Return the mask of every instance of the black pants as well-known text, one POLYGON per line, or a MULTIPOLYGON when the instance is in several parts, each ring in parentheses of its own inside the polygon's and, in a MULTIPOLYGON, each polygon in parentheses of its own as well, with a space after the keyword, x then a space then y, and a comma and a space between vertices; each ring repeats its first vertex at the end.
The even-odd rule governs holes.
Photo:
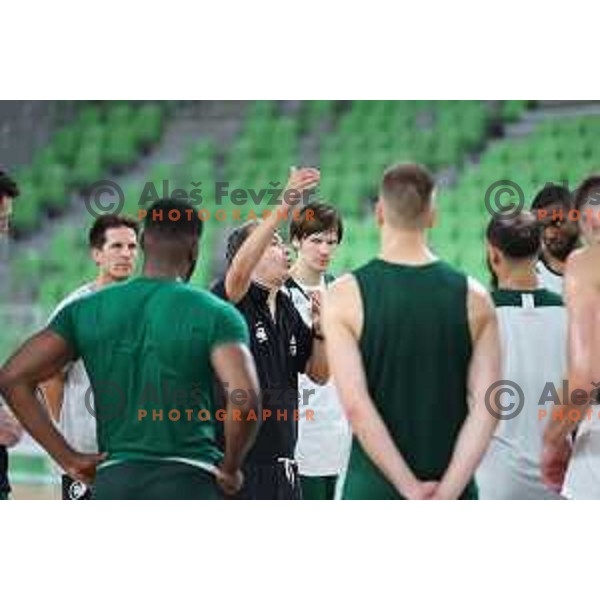
POLYGON ((302 500, 300 477, 296 463, 290 459, 279 459, 272 462, 259 464, 247 463, 244 467, 244 485, 234 499, 245 500, 302 500))

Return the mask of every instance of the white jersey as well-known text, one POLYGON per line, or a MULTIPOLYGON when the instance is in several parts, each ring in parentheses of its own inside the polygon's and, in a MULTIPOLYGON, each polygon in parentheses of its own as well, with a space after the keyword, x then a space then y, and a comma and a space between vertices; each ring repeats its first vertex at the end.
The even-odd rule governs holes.
MULTIPOLYGON (((559 296, 547 290, 537 290, 530 293, 511 290, 498 290, 492 293, 498 318, 503 365, 502 378, 518 385, 522 391, 523 402, 521 411, 512 418, 501 421, 476 475, 480 499, 558 499, 562 497, 548 489, 541 480, 541 467, 542 437, 554 405, 548 400, 547 383, 552 383, 557 391, 561 390, 566 373, 567 343, 566 338, 566 311, 559 296)), ((511 398, 506 392, 498 398, 506 408, 512 403, 518 407, 518 388, 513 386, 514 394, 511 398)))
MULTIPOLYGON (((340 403, 336 388, 331 381, 323 386, 317 385, 304 374, 299 374, 298 386, 300 397, 298 439, 295 456, 301 474, 307 476, 329 476, 341 474, 347 463, 351 441, 351 430, 340 403), (312 420, 308 420, 307 411, 312 411, 312 420)), ((308 326, 312 326, 310 293, 314 291, 326 291, 324 279, 319 287, 302 286, 294 281, 286 287, 295 306, 308 326)))
MULTIPOLYGON (((69 364, 64 370, 65 379, 62 406, 59 421, 59 428, 67 441, 79 452, 94 453, 98 451, 96 433, 96 420, 94 414, 94 400, 89 379, 82 360, 80 359, 69 364)), ((50 317, 49 322, 67 305, 95 291, 95 283, 90 283, 79 288, 69 295, 59 304, 50 317)))
POLYGON ((538 278, 538 287, 542 289, 546 289, 559 295, 563 296, 564 277, 552 270, 541 260, 539 260, 536 266, 536 270, 538 278))

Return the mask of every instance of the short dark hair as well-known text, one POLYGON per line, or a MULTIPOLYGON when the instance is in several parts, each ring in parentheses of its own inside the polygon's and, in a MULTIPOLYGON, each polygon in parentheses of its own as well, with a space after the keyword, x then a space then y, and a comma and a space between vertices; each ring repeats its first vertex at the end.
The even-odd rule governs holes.
POLYGON ((577 210, 581 210, 586 203, 592 198, 600 200, 600 175, 592 175, 584 180, 577 189, 574 195, 574 208, 577 210))
POLYGON ((531 206, 531 210, 540 210, 555 204, 559 204, 565 208, 570 209, 572 198, 571 193, 567 187, 553 184, 546 184, 536 195, 533 200, 531 206))
POLYGON ((489 243, 500 250, 508 259, 519 260, 536 258, 541 249, 541 224, 531 212, 523 211, 515 215, 505 215, 499 214, 494 216, 487 227, 486 236, 489 243))
POLYGON ((247 221, 247 222, 233 230, 229 235, 227 240, 226 257, 226 262, 230 266, 235 256, 243 244, 252 232, 258 227, 259 223, 256 221, 247 221))
POLYGON ((189 201, 178 199, 166 198, 158 200, 152 204, 148 210, 144 220, 144 233, 170 240, 186 237, 196 240, 202 236, 203 223, 199 216, 198 212, 189 201))
POLYGON ((403 224, 410 227, 422 226, 421 219, 425 211, 431 206, 435 185, 435 181, 428 169, 421 165, 413 163, 402 163, 387 168, 384 173, 380 188, 380 195, 385 204, 390 210, 392 217, 392 224, 403 224))
POLYGON ((336 230, 338 243, 342 242, 343 234, 343 224, 341 216, 335 208, 328 204, 317 202, 313 202, 305 205, 291 222, 289 228, 289 234, 290 240, 296 239, 300 241, 307 237, 316 233, 320 233, 332 230, 336 230))
POLYGON ((110 229, 124 227, 132 229, 137 237, 139 230, 139 223, 132 218, 124 215, 108 214, 97 217, 89 231, 88 239, 90 248, 101 249, 106 242, 106 232, 110 229))
POLYGON ((10 197, 14 199, 20 195, 20 191, 16 182, 4 169, 0 168, 0 197, 6 196, 10 197))

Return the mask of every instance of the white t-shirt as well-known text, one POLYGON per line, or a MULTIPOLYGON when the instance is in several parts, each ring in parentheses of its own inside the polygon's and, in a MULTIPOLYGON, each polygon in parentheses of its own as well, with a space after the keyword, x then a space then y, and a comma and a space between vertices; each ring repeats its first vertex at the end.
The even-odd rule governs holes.
MULTIPOLYGON (((59 421, 59 428, 67 441, 79 452, 94 453, 98 451, 96 432, 96 422, 94 410, 94 400, 90 382, 82 360, 80 359, 69 364, 64 370, 65 379, 62 406, 59 421)), ((79 288, 66 297, 56 308, 50 317, 49 322, 67 305, 95 291, 95 283, 89 283, 79 288)))
MULTIPOLYGON (((346 466, 351 445, 351 430, 340 403, 336 388, 331 381, 323 386, 317 385, 306 375, 300 373, 298 383, 300 399, 298 439, 295 456, 301 474, 307 476, 326 476, 339 475, 346 466), (308 410, 312 411, 312 420, 307 419, 308 410)), ((321 285, 312 287, 300 285, 297 281, 286 287, 295 306, 308 326, 312 326, 310 293, 314 291, 325 292, 325 283, 323 279, 321 285)))
POLYGON ((538 287, 546 289, 555 293, 562 297, 563 295, 564 277, 549 269, 545 263, 540 260, 536 266, 536 270, 538 277, 538 287))
MULTIPOLYGON (((559 495, 550 491, 541 480, 541 457, 543 432, 549 421, 553 406, 552 402, 546 401, 540 404, 541 397, 548 398, 545 394, 547 382, 552 382, 558 393, 566 374, 567 345, 566 340, 566 311, 557 295, 541 289, 529 293, 500 290, 493 293, 498 318, 503 368, 502 379, 514 382, 522 389, 524 401, 523 408, 514 418, 501 421, 476 475, 480 499, 560 499, 559 495), (546 410, 547 416, 541 418, 539 410, 546 410)), ((508 407, 508 402, 517 402, 517 396, 510 397, 500 396, 501 403, 508 407)))

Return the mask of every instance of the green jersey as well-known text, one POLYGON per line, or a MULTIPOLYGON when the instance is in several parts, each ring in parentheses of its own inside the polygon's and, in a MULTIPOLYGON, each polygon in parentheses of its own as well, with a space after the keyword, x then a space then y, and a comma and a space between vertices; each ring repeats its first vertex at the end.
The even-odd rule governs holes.
MULTIPOLYGON (((458 434, 467 415, 467 376, 471 353, 471 345, 467 309, 467 277, 440 260, 420 266, 400 265, 376 259, 354 272, 362 299, 364 317, 361 338, 359 344, 370 394, 396 445, 416 477, 421 480, 439 480, 448 466, 458 434)), ((350 499, 395 499, 399 495, 355 440, 353 444, 347 476, 344 487, 344 497, 350 499)), ((466 497, 475 496, 474 489, 471 484, 465 493, 466 497)))
POLYGON ((87 408, 95 413, 99 451, 108 453, 108 461, 175 458, 213 465, 221 458, 216 442, 214 403, 216 377, 211 365, 210 355, 217 346, 229 343, 248 343, 248 331, 244 320, 235 308, 208 292, 194 289, 182 282, 141 277, 129 282, 112 286, 68 305, 51 321, 49 328, 62 337, 83 361, 90 379, 95 404, 87 408))

